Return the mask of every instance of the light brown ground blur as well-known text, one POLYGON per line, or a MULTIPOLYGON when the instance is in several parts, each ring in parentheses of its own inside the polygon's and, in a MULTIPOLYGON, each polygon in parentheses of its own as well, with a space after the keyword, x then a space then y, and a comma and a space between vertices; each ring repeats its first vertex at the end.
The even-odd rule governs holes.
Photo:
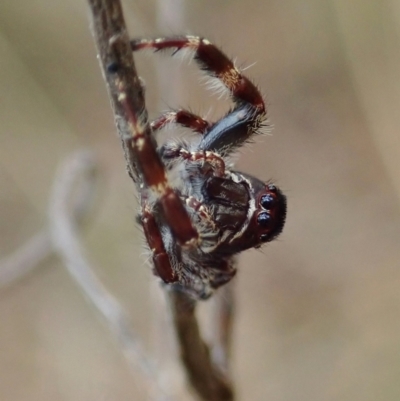
MULTIPOLYGON (((248 251, 241 258, 237 284, 238 308, 234 339, 234 372, 241 401, 398 401, 400 397, 400 49, 400 3, 395 0, 200 0, 187 2, 183 33, 203 34, 244 65, 256 64, 245 72, 265 91, 274 133, 243 152, 237 167, 265 179, 274 178, 287 193, 289 205, 287 224, 279 240, 265 247, 262 252, 248 251)), ((48 196, 57 163, 74 150, 85 146, 95 151, 102 167, 102 181, 95 216, 84 232, 86 245, 104 283, 125 306, 140 334, 149 339, 151 326, 149 287, 153 278, 142 257, 142 238, 134 220, 136 205, 133 187, 127 175, 87 22, 87 10, 85 0, 4 0, 0 1, 0 254, 7 256, 45 224, 48 196)), ((118 349, 104 326, 56 258, 52 258, 18 284, 0 292, 0 401, 112 401, 145 399, 139 376, 132 378, 118 349)), ((156 116, 160 108, 188 106, 194 111, 216 117, 226 108, 200 86, 193 66, 183 67, 180 98, 157 95, 153 58, 140 55, 137 65, 147 83, 148 105, 152 116, 156 116)), ((179 33, 172 25, 164 32, 157 31, 154 1, 125 1, 126 15, 133 36, 179 33)), ((169 71, 179 68, 179 63, 155 58, 169 71)))

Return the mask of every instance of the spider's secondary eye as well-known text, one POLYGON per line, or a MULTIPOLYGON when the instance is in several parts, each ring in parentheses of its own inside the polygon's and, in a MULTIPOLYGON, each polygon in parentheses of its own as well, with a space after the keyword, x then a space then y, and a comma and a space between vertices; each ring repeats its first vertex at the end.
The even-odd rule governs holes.
POLYGON ((277 191, 277 189, 275 185, 273 184, 269 184, 268 187, 269 191, 276 193, 277 191))
POLYGON ((257 220, 258 224, 263 227, 268 227, 272 219, 272 218, 267 212, 263 212, 258 215, 257 220))
POLYGON ((262 196, 260 202, 261 206, 265 209, 270 209, 274 203, 274 198, 271 194, 267 194, 262 196))
POLYGON ((260 237, 260 241, 263 242, 267 242, 269 239, 269 235, 267 234, 262 234, 260 237))

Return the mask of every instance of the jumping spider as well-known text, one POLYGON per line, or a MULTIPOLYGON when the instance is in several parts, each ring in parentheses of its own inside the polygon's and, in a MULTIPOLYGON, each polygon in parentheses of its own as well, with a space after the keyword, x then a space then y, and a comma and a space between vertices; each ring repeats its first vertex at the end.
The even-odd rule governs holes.
POLYGON ((124 108, 131 127, 129 142, 137 156, 138 177, 133 177, 135 181, 140 183, 141 222, 147 242, 151 251, 155 274, 166 283, 180 288, 198 298, 208 298, 213 290, 230 281, 235 275, 234 257, 239 253, 275 239, 282 231, 286 215, 286 198, 274 184, 263 182, 249 175, 230 169, 229 156, 253 137, 258 134, 266 119, 266 110, 263 98, 256 86, 238 70, 230 59, 206 39, 192 35, 166 38, 131 40, 132 51, 151 49, 158 51, 165 49, 173 49, 173 54, 184 51, 189 52, 204 72, 230 95, 234 105, 225 116, 215 123, 211 123, 185 110, 171 111, 165 113, 149 124, 145 115, 137 116, 132 112, 124 88, 120 87, 119 101, 124 108), (172 140, 159 147, 153 134, 171 123, 185 127, 197 133, 195 139, 190 141, 172 140))

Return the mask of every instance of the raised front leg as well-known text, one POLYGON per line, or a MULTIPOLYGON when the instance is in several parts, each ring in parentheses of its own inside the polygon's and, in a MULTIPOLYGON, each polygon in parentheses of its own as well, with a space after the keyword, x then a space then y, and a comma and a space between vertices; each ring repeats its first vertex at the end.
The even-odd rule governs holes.
POLYGON ((246 142, 250 140, 253 135, 260 133, 260 129, 265 125, 266 111, 264 100, 258 88, 245 76, 241 72, 227 56, 207 39, 195 36, 180 36, 176 37, 151 39, 137 39, 131 41, 132 50, 152 49, 159 51, 167 49, 175 49, 173 55, 179 52, 190 52, 202 70, 206 72, 212 81, 210 87, 218 90, 227 91, 236 105, 224 118, 204 132, 203 138, 199 145, 199 150, 218 152, 224 156, 228 155, 246 142))
POLYGON ((212 77, 217 78, 222 87, 228 90, 232 97, 235 103, 240 104, 246 103, 257 109, 261 112, 265 112, 265 106, 263 98, 256 86, 236 68, 232 61, 217 47, 207 39, 195 36, 178 36, 177 37, 150 39, 135 39, 131 41, 131 46, 133 51, 145 49, 153 49, 157 51, 170 48, 175 49, 173 55, 182 50, 187 50, 193 53, 195 59, 199 64, 201 69, 212 77))

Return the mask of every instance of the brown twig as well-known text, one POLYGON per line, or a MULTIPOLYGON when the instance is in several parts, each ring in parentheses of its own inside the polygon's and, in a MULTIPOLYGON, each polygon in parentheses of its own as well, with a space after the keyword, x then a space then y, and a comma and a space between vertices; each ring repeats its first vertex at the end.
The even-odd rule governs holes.
POLYGON ((169 291, 169 297, 175 330, 177 334, 181 357, 191 384, 203 401, 233 401, 233 395, 232 386, 217 367, 211 360, 209 348, 202 340, 197 319, 195 313, 196 302, 189 296, 183 292, 173 291, 169 291))
POLYGON ((131 138, 131 133, 124 108, 118 99, 120 93, 118 86, 123 87, 130 104, 136 109, 139 115, 146 113, 143 89, 134 64, 131 48, 120 1, 112 0, 88 0, 91 12, 91 26, 95 40, 101 69, 105 80, 114 114, 115 123, 120 137, 127 165, 128 171, 132 179, 140 186, 140 182, 136 182, 139 177, 137 165, 136 156, 132 147, 128 145, 127 140, 131 138), (113 70, 117 67, 117 71, 113 70))
MULTIPOLYGON (((128 119, 125 114, 128 109, 119 103, 120 88, 123 88, 125 105, 129 104, 131 112, 143 119, 147 114, 145 107, 143 89, 136 71, 125 24, 121 5, 119 0, 88 0, 92 16, 92 27, 99 56, 100 64, 110 97, 118 132, 122 142, 129 171, 137 186, 138 167, 134 148, 127 145, 126 139, 131 138, 128 119)), ((169 296, 174 324, 178 337, 181 356, 190 382, 200 398, 205 401, 233 401, 233 393, 232 388, 217 367, 212 362, 208 348, 201 337, 197 320, 195 314, 195 303, 190 297, 183 293, 170 291, 169 296)))

